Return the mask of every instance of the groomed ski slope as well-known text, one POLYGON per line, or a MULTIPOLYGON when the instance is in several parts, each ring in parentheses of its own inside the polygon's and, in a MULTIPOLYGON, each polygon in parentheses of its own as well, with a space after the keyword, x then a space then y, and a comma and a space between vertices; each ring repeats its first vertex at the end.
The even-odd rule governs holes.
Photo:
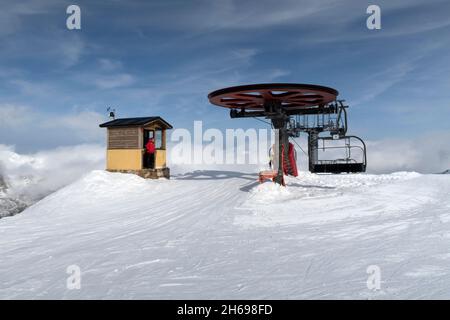
POLYGON ((254 174, 220 171, 198 171, 176 176, 169 180, 145 180, 133 175, 93 171, 76 182, 52 194, 18 215, 0 220, 0 298, 111 299, 217 299, 341 299, 450 298, 450 175, 423 175, 405 172, 385 175, 314 175, 302 172, 298 178, 288 178, 288 189, 281 188, 271 183, 258 185, 254 174), (78 265, 82 271, 81 290, 67 290, 66 284, 68 265, 78 265), (367 288, 367 268, 375 264, 381 269, 381 289, 374 292, 367 288))

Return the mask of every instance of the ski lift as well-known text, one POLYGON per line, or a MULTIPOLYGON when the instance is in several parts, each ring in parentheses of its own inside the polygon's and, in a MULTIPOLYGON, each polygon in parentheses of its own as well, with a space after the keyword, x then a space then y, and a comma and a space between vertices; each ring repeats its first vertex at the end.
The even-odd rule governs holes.
POLYGON ((363 140, 356 136, 340 136, 335 134, 329 137, 316 137, 310 135, 309 140, 309 170, 313 173, 331 173, 335 174, 340 173, 358 173, 366 171, 367 163, 366 146, 363 140), (320 159, 319 154, 331 154, 333 158, 331 159, 320 159), (336 153, 340 153, 340 157, 336 157, 336 153), (342 140, 344 143, 339 144, 342 140))
POLYGON ((230 118, 251 118, 263 117, 271 121, 272 128, 277 130, 275 157, 278 165, 276 171, 271 171, 270 175, 274 182, 284 185, 283 174, 297 175, 295 148, 289 141, 289 137, 299 137, 300 133, 304 132, 308 134, 309 160, 309 171, 319 173, 364 172, 366 168, 366 147, 363 141, 355 136, 346 136, 348 124, 346 106, 343 100, 337 100, 338 91, 332 88, 322 86, 301 84, 273 83, 248 85, 220 89, 210 93, 207 97, 212 104, 230 109, 230 118), (346 152, 344 157, 327 160, 319 160, 319 142, 322 142, 322 151, 333 150, 334 147, 326 146, 329 141, 342 141, 346 142, 341 148, 346 152), (320 137, 319 133, 329 132, 332 137, 320 137), (357 149, 362 153, 360 158, 353 157, 357 149), (360 142, 355 145, 353 141, 360 142))

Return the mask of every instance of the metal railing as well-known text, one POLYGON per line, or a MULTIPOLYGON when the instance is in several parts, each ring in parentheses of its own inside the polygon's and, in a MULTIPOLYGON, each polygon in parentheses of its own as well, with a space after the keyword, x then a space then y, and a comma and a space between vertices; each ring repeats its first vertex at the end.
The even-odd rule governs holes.
POLYGON ((366 146, 363 140, 356 136, 345 136, 338 139, 334 139, 331 137, 319 137, 319 140, 335 141, 342 140, 346 140, 345 145, 341 146, 325 146, 324 143, 322 147, 318 147, 318 150, 324 151, 330 149, 346 149, 346 158, 330 159, 325 159, 317 160, 316 164, 333 164, 346 163, 344 164, 353 163, 362 163, 365 167, 367 164, 367 159, 366 146), (352 149, 357 149, 361 150, 362 157, 362 161, 358 161, 352 157, 352 149), (349 140, 353 138, 361 142, 361 145, 352 145, 349 140))

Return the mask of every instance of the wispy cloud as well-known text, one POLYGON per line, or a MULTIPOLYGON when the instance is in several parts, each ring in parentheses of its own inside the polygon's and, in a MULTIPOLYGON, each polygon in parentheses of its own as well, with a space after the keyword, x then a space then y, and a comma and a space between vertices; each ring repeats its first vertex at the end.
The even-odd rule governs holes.
POLYGON ((192 31, 211 31, 227 29, 232 30, 255 29, 265 28, 289 24, 296 23, 305 17, 335 7, 339 1, 331 0, 324 0, 319 2, 311 0, 298 1, 294 0, 274 1, 269 0, 249 1, 223 0, 219 1, 213 1, 201 0, 187 3, 181 3, 179 2, 168 4, 165 11, 152 14, 152 4, 148 4, 147 9, 133 1, 136 7, 149 13, 146 17, 137 15, 136 19, 126 22, 136 25, 144 26, 147 25, 158 25, 163 28, 187 30, 192 31))
POLYGON ((32 120, 32 116, 30 114, 31 110, 26 106, 7 104, 2 104, 0 107, 0 127, 4 128, 9 129, 19 126, 26 125, 30 124, 32 120))
POLYGON ((363 105, 365 103, 374 99, 394 86, 399 83, 402 82, 411 71, 414 70, 414 64, 413 60, 408 62, 403 62, 399 64, 395 65, 391 68, 387 69, 375 74, 370 75, 364 81, 366 85, 364 90, 358 94, 359 97, 353 100, 352 103, 353 106, 363 105))
POLYGON ((358 93, 358 97, 351 103, 356 106, 373 100, 377 97, 395 86, 404 82, 411 82, 409 76, 418 66, 423 65, 427 59, 431 55, 436 51, 444 47, 444 43, 438 43, 420 47, 413 52, 409 52, 398 58, 393 62, 376 72, 368 72, 364 79, 360 79, 365 85, 365 89, 358 93))
POLYGON ((30 16, 47 13, 53 8, 57 7, 60 2, 56 0, 45 0, 39 1, 26 0, 18 2, 1 2, 0 19, 0 37, 10 35, 17 32, 23 25, 30 16))
POLYGON ((13 142, 18 142, 24 148, 34 150, 39 149, 45 146, 54 146, 72 145, 82 143, 103 143, 104 139, 104 131, 97 126, 106 120, 106 114, 101 114, 92 110, 79 108, 70 109, 65 113, 60 113, 40 112, 35 108, 27 106, 8 104, 0 105, 0 130, 1 142, 4 144, 16 144, 13 142))
POLYGON ((120 61, 110 59, 106 58, 99 58, 98 61, 99 66, 100 70, 105 71, 114 71, 120 69, 122 69, 123 65, 124 64, 120 61))
POLYGON ((21 93, 26 96, 35 96, 33 97, 51 95, 56 94, 56 88, 51 84, 43 82, 31 81, 20 78, 14 78, 8 81, 10 84, 21 93))
POLYGON ((113 74, 115 75, 103 76, 95 80, 95 84, 98 88, 103 89, 110 89, 129 86, 134 83, 135 80, 133 76, 129 74, 113 74))
POLYGON ((68 67, 72 67, 78 63, 83 54, 86 54, 86 46, 83 40, 79 36, 75 35, 70 35, 70 37, 61 38, 59 42, 59 51, 61 54, 60 58, 63 66, 68 67))
POLYGON ((105 115, 89 110, 82 110, 80 111, 73 111, 66 114, 56 116, 44 117, 35 125, 41 129, 45 129, 55 131, 65 132, 66 135, 70 135, 76 138, 81 142, 96 142, 103 138, 104 134, 103 130, 98 127, 99 124, 105 121, 105 115))

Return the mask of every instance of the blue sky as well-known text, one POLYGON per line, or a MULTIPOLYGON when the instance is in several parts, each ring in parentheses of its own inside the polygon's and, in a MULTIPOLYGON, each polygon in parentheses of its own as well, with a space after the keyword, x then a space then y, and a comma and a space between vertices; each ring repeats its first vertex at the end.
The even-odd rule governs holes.
POLYGON ((279 1, 256 0, 252 1, 217 0, 191 1, 78 1, 50 0, 13 2, 1 0, 0 8, 0 144, 15 145, 18 151, 25 152, 84 143, 104 143, 104 132, 96 126, 104 120, 107 106, 116 107, 119 117, 160 115, 176 127, 191 128, 194 120, 203 120, 205 127, 221 128, 260 127, 265 125, 254 120, 230 119, 226 110, 210 105, 206 97, 210 91, 227 86, 253 83, 276 82, 310 83, 335 87, 350 105, 350 131, 369 140, 410 139, 450 134, 450 1, 334 1, 279 1), (382 30, 366 29, 366 8, 370 3, 381 6, 382 30), (66 29, 66 9, 72 3, 81 7, 82 30, 66 29))

